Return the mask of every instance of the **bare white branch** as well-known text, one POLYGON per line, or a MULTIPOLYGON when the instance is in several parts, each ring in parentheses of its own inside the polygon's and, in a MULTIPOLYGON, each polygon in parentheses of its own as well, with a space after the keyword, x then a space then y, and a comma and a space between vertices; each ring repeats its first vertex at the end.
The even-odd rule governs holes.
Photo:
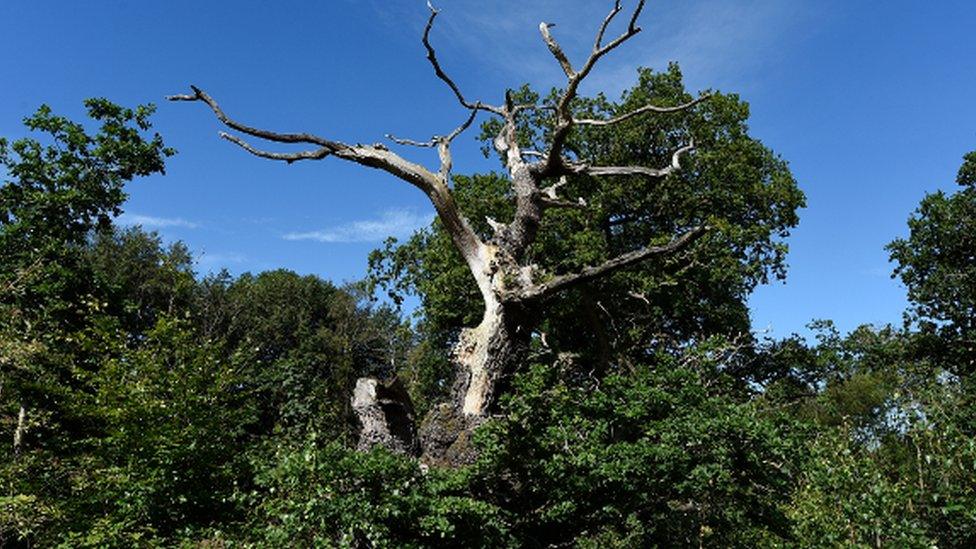
POLYGON ((435 136, 430 140, 422 142, 404 138, 399 138, 391 134, 386 134, 385 137, 390 140, 399 145, 426 148, 434 148, 437 144, 437 137, 435 136))
POLYGON ((616 0, 614 7, 605 19, 596 37, 594 47, 594 51, 601 49, 603 38, 608 27, 617 14, 622 10, 622 8, 620 0, 616 0))
POLYGON ((539 24, 539 30, 548 48, 562 68, 567 77, 572 78, 576 75, 568 58, 559 45, 552 36, 549 29, 556 25, 544 22, 539 24))
POLYGON ((604 120, 598 119, 575 119, 573 123, 577 125, 600 126, 607 126, 619 123, 649 112, 658 113, 672 113, 684 111, 708 99, 711 95, 703 95, 692 101, 677 106, 669 107, 664 107, 653 105, 647 105, 625 114, 609 119, 604 120))
POLYGON ((665 177, 681 169, 680 160, 681 156, 694 150, 694 143, 693 140, 690 144, 680 148, 673 153, 670 165, 664 168, 650 168, 642 166, 591 166, 587 164, 575 164, 567 163, 565 167, 575 173, 581 173, 593 176, 616 176, 639 175, 655 178, 660 178, 665 177))
POLYGON ((698 225, 665 245, 645 247, 616 257, 596 266, 587 267, 578 272, 558 276, 546 282, 527 289, 510 298, 515 301, 536 301, 550 297, 564 290, 588 281, 603 277, 628 267, 656 257, 673 254, 687 247, 707 232, 707 227, 698 225))
POLYGON ((553 199, 557 199, 557 192, 560 187, 565 186, 568 182, 567 176, 561 176, 557 182, 541 190, 546 197, 553 199))

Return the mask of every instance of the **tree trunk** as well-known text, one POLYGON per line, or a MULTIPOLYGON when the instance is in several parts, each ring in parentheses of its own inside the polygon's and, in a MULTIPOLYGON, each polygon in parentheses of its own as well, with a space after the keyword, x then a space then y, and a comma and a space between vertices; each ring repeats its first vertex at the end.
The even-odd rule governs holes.
MULTIPOLYGON (((535 315, 522 304, 504 300, 505 284, 517 283, 519 275, 497 261, 497 250, 492 250, 490 268, 476 271, 485 304, 482 320, 476 327, 463 329, 452 353, 456 375, 449 401, 434 407, 421 422, 418 433, 421 458, 426 464, 453 467, 471 463, 477 457, 470 443, 471 433, 491 415, 508 378, 525 356, 535 324, 535 315)), ((360 422, 359 447, 363 450, 378 444, 403 454, 405 448, 415 447, 407 440, 389 444, 388 434, 392 429, 382 425, 382 415, 376 413, 376 407, 366 406, 361 393, 368 387, 376 386, 377 381, 364 378, 359 380, 353 406, 360 422)))
POLYGON ((473 462, 477 455, 470 443, 470 434, 491 415, 509 377, 524 357, 530 340, 533 323, 531 315, 515 306, 492 299, 486 307, 482 322, 476 327, 463 329, 455 348, 453 358, 456 369, 456 377, 450 401, 434 408, 425 418, 420 428, 420 443, 422 450, 422 460, 429 465, 458 466, 473 462))

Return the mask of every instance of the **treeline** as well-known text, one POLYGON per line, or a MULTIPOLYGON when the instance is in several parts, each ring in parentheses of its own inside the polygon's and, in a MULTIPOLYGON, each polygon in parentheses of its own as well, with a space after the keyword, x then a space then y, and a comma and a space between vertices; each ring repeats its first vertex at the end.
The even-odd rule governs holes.
MULTIPOLYGON (((182 244, 164 245, 156 234, 113 226, 131 179, 161 172, 171 151, 150 128, 151 108, 124 109, 101 99, 86 103, 96 131, 42 109, 25 121, 38 136, 0 144, 0 160, 7 175, 0 192, 0 541, 3 547, 288 546, 611 547, 968 547, 976 545, 976 257, 976 152, 966 157, 956 194, 930 194, 910 220, 911 235, 888 247, 912 303, 904 327, 864 327, 842 336, 827 321, 816 324, 817 340, 757 341, 749 332, 746 299, 755 285, 784 274, 785 246, 773 238, 793 226, 803 199, 783 162, 746 134, 747 107, 735 96, 719 96, 705 112, 675 123, 695 126, 704 148, 691 179, 672 178, 663 200, 677 213, 703 197, 727 216, 697 250, 664 265, 645 266, 562 298, 533 340, 532 352, 508 383, 497 416, 476 431, 477 463, 460 469, 431 468, 381 449, 357 453, 349 397, 359 376, 397 377, 411 393, 418 417, 446 394, 452 377, 449 352, 458 329, 471 321, 470 284, 437 223, 403 244, 375 252, 368 282, 343 288, 314 277, 279 270, 259 274, 194 276, 192 255, 182 244), (406 324, 398 311, 369 299, 378 288, 421 296, 420 321, 406 324)), ((572 183, 604 212, 604 223, 592 223, 571 209, 551 217, 553 236, 533 251, 541 262, 581 264, 661 232, 649 191, 633 181, 596 187, 592 178, 572 183)), ((671 138, 668 126, 637 132, 627 127, 609 138, 584 135, 572 146, 608 157, 656 149, 651 165, 674 147, 641 148, 642 140, 671 138)), ((503 219, 510 204, 491 175, 455 178, 462 208, 503 219)), ((663 74, 643 73, 622 104, 685 94, 674 66, 663 74)), ((590 113, 611 113, 620 106, 601 98, 579 106, 590 113)))

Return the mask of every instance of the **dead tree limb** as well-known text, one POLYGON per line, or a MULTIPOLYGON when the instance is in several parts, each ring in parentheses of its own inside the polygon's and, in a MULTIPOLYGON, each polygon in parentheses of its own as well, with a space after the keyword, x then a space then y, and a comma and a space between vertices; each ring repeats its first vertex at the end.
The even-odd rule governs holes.
POLYGON ((545 299, 569 288, 592 280, 605 277, 613 273, 655 257, 673 254, 687 247, 707 232, 707 227, 698 225, 667 244, 659 246, 650 246, 617 256, 599 265, 587 267, 577 272, 558 276, 544 283, 532 286, 515 295, 512 299, 524 302, 545 299))

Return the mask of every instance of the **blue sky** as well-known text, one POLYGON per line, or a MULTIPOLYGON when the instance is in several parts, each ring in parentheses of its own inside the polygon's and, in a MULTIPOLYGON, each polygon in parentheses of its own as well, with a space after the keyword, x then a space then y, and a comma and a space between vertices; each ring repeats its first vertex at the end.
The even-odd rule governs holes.
MULTIPOLYGON (((219 126, 201 104, 163 103, 164 94, 187 92, 190 82, 208 90, 229 113, 254 125, 285 131, 308 131, 351 142, 378 142, 387 133, 422 138, 456 127, 464 115, 426 63, 419 38, 427 15, 423 0, 233 1, 171 0, 167 2, 3 0, 0 4, 0 136, 20 136, 20 119, 43 102, 70 116, 80 116, 82 98, 102 95, 121 103, 158 102, 157 128, 180 153, 169 162, 167 175, 133 183, 125 221, 156 229, 168 240, 183 239, 198 255, 201 272, 226 267, 235 272, 283 267, 340 281, 362 277, 368 253, 387 235, 403 236, 431 219, 432 211, 418 191, 383 174, 333 160, 285 165, 253 158, 215 136, 219 126)), ((900 322, 905 290, 891 279, 884 244, 905 233, 905 221, 925 192, 950 188, 963 153, 976 148, 976 3, 970 1, 908 2, 746 0, 650 1, 642 20, 644 32, 610 57, 593 74, 584 91, 617 94, 634 82, 636 66, 664 67, 670 59, 681 63, 690 90, 713 88, 740 93, 752 106, 751 132, 788 160, 809 201, 792 239, 788 282, 759 289, 752 299, 754 327, 780 337, 800 330, 813 318, 833 318, 844 331, 863 323, 900 322)), ((574 59, 582 57, 611 2, 566 0, 514 1, 440 0, 443 13, 432 37, 443 63, 469 96, 497 102, 504 89, 528 82, 543 90, 560 83, 562 75, 537 35, 540 20, 558 23, 554 31, 574 59)), ((455 171, 464 173, 496 167, 481 157, 472 132, 455 153, 455 171)), ((433 166, 436 159, 421 151, 414 157, 433 166)))

